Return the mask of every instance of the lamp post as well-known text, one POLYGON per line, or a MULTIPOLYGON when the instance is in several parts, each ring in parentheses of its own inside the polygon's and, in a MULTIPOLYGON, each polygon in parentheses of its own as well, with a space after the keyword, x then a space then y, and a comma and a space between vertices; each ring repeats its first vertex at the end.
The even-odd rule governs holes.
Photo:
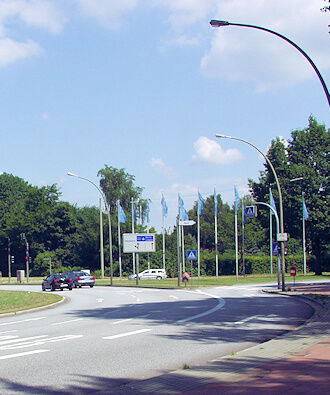
MULTIPOLYGON (((113 282, 113 267, 112 246, 112 235, 111 226, 110 209, 107 203, 106 197, 105 196, 100 188, 94 183, 88 179, 77 175, 71 172, 68 172, 67 174, 74 177, 79 178, 88 182, 92 184, 100 193, 104 201, 108 216, 109 235, 109 239, 110 259, 110 283, 112 286, 113 282)), ((102 277, 104 277, 104 267, 101 267, 102 277)))
MULTIPOLYGON (((243 142, 251 146, 257 150, 265 159, 269 165, 273 173, 277 187, 279 196, 280 219, 280 231, 284 238, 284 223, 283 206, 283 202, 281 189, 278 177, 276 172, 271 162, 267 156, 256 146, 250 142, 241 138, 234 137, 221 134, 216 134, 216 137, 220 138, 224 138, 231 139, 243 142)), ((279 242, 283 243, 281 246, 281 264, 282 284, 282 290, 285 291, 285 261, 284 240, 279 240, 279 242)))
POLYGON ((327 99, 329 105, 330 107, 330 95, 329 91, 321 74, 317 67, 310 57, 308 56, 306 52, 290 39, 279 33, 270 29, 255 25, 235 23, 232 23, 227 21, 215 20, 211 20, 210 23, 212 27, 233 26, 248 27, 268 32, 281 38, 289 43, 297 49, 308 61, 313 68, 317 75, 321 83, 327 99))

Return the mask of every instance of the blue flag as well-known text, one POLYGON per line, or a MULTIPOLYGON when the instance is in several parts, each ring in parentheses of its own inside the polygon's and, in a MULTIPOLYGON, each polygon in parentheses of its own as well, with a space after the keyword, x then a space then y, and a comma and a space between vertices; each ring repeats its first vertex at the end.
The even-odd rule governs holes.
POLYGON ((167 217, 168 213, 168 208, 164 197, 163 195, 161 202, 163 209, 163 216, 166 217, 167 217))
POLYGON ((182 208, 182 220, 185 221, 189 220, 189 217, 187 212, 184 208, 183 206, 182 208))
POLYGON ((202 215, 205 202, 205 200, 200 193, 198 193, 199 195, 199 215, 202 215))
POLYGON ((146 211, 147 217, 147 222, 149 225, 150 221, 150 216, 149 218, 150 212, 150 208, 149 201, 147 201, 147 207, 146 211))
POLYGON ((178 205, 179 217, 182 221, 183 217, 184 203, 180 195, 178 195, 178 205))
POLYGON ((214 190, 214 206, 215 216, 217 215, 218 209, 218 202, 215 188, 214 190))
POLYGON ((133 219, 134 223, 135 223, 137 219, 137 215, 135 203, 133 201, 133 219))
POLYGON ((303 219, 306 220, 307 220, 309 216, 305 202, 304 195, 305 194, 302 194, 302 198, 303 214, 303 219))
POLYGON ((240 198, 237 191, 236 186, 234 187, 235 193, 235 214, 237 214, 238 210, 238 206, 240 202, 240 198))
MULTIPOLYGON (((271 189, 270 192, 270 204, 271 206, 275 211, 277 213, 276 205, 274 199, 271 189)), ((275 215, 273 211, 271 209, 271 215, 275 215)))
POLYGON ((118 210, 119 222, 122 223, 126 223, 127 219, 125 213, 120 204, 119 202, 118 205, 118 210))

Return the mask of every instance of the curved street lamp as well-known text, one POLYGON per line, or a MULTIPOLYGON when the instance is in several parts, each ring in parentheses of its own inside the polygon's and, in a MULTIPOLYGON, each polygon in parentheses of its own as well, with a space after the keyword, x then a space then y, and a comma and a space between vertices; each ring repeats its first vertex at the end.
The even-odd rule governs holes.
POLYGON ((328 101, 330 107, 330 95, 328 89, 322 76, 316 65, 303 49, 301 48, 294 42, 283 35, 267 28, 261 27, 256 25, 233 23, 227 21, 215 20, 211 20, 210 23, 212 27, 219 27, 232 25, 233 26, 249 27, 255 29, 262 30, 275 35, 283 39, 289 43, 297 49, 308 61, 313 68, 317 75, 321 83, 328 101))
MULTIPOLYGON (((100 188, 94 183, 88 179, 77 175, 71 172, 68 172, 67 174, 74 177, 79 178, 88 182, 92 184, 100 193, 104 201, 108 216, 109 230, 109 239, 110 259, 110 283, 112 286, 113 282, 113 267, 112 246, 112 235, 111 226, 110 209, 107 203, 106 197, 105 196, 100 188)), ((101 268, 103 273, 103 278, 104 276, 104 268, 101 268)))
MULTIPOLYGON (((243 142, 251 146, 257 150, 265 159, 269 165, 273 173, 277 187, 279 196, 280 219, 280 231, 284 236, 284 225, 283 204, 282 193, 279 181, 277 174, 273 165, 267 156, 256 146, 250 142, 241 138, 234 137, 221 134, 216 134, 216 137, 220 138, 224 138, 231 139, 243 142)), ((285 291, 285 254, 284 247, 282 244, 281 249, 281 260, 282 266, 281 264, 282 284, 282 290, 285 291)), ((282 239, 278 241, 283 242, 282 239)))

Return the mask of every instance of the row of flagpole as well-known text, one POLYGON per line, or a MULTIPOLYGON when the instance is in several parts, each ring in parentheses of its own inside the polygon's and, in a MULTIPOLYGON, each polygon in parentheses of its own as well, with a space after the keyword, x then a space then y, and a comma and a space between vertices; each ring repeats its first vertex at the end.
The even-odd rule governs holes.
MULTIPOLYGON (((242 248, 243 270, 245 275, 244 252, 244 234, 245 212, 244 204, 241 200, 235 184, 234 188, 235 202, 234 200, 235 211, 235 266, 236 278, 238 281, 239 267, 239 254, 238 231, 238 208, 241 201, 242 212, 242 248)), ((197 266, 198 278, 200 278, 200 217, 203 213, 205 200, 198 189, 197 210, 197 266)), ((218 226, 217 222, 218 206, 218 202, 215 187, 214 190, 214 216, 215 254, 215 265, 216 277, 218 278, 219 267, 218 266, 218 226)), ((168 207, 164 196, 162 192, 161 204, 162 206, 162 247, 163 268, 166 269, 165 221, 168 214, 168 207)), ((119 261, 119 272, 121 278, 122 276, 121 243, 120 223, 127 223, 127 218, 119 200, 117 201, 118 219, 118 239, 119 261)), ((306 275, 306 241, 305 222, 309 216, 306 205, 303 191, 302 196, 302 223, 303 233, 302 237, 303 241, 303 265, 304 275, 306 275)), ((184 229, 184 226, 178 226, 178 240, 180 244, 182 255, 182 271, 185 271, 184 229)), ((189 220, 188 214, 184 207, 184 203, 182 197, 178 193, 178 221, 184 221, 189 220)), ((273 275, 273 248, 272 217, 274 214, 270 209, 270 268, 271 278, 273 275)), ((136 206, 133 198, 131 199, 132 221, 132 233, 135 233, 134 225, 136 221, 136 206)), ((275 201, 270 187, 269 192, 270 205, 277 213, 275 201)), ((149 202, 147 202, 147 222, 149 225, 149 202)), ((133 274, 135 274, 135 255, 133 252, 133 274)))

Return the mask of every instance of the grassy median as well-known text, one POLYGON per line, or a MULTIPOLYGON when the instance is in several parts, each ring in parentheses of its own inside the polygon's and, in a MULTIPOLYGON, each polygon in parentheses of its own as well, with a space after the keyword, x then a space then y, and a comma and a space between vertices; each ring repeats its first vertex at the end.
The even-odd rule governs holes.
POLYGON ((9 313, 36 308, 51 304, 59 301, 63 298, 59 295, 48 293, 44 293, 25 291, 0 291, 0 314, 9 313))

